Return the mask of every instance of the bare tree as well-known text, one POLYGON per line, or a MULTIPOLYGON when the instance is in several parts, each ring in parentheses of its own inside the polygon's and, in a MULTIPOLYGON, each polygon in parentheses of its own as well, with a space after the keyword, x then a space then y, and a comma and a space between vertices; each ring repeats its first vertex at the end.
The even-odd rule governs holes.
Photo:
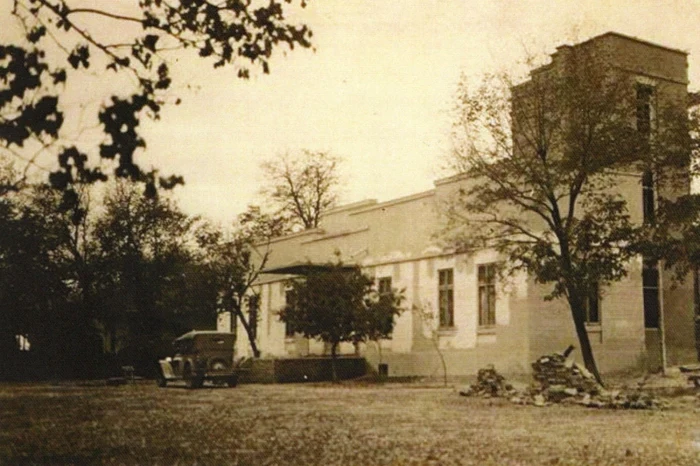
POLYGON ((217 293, 219 312, 229 313, 232 319, 232 328, 239 322, 244 329, 254 357, 258 358, 261 354, 257 344, 257 333, 259 296, 254 292, 254 285, 268 262, 270 252, 269 243, 272 237, 277 236, 283 231, 279 221, 261 212, 257 206, 248 206, 247 210, 238 217, 237 223, 230 231, 207 224, 199 228, 196 235, 200 252, 199 263, 203 265, 217 293))
POLYGON ((440 346, 440 328, 439 319, 436 314, 432 309, 432 305, 429 301, 425 301, 422 305, 415 305, 412 309, 413 313, 421 323, 423 330, 428 330, 431 343, 440 361, 443 378, 443 385, 447 387, 447 365, 444 354, 440 346))
POLYGON ((320 219, 325 212, 336 204, 338 200, 337 190, 340 182, 338 174, 339 158, 325 152, 304 150, 298 155, 285 154, 264 162, 261 167, 266 177, 266 186, 262 192, 283 218, 287 220, 292 227, 299 227, 303 229, 310 229, 318 227, 320 219))
POLYGON ((635 77, 615 67, 614 59, 594 47, 570 47, 562 61, 532 72, 529 80, 517 86, 508 74, 487 77, 481 86, 472 91, 464 82, 460 87, 459 112, 456 127, 460 136, 450 164, 465 175, 465 181, 445 210, 447 221, 444 237, 459 250, 467 251, 492 247, 506 259, 504 266, 506 273, 527 272, 538 283, 553 285, 545 299, 565 298, 569 306, 586 368, 601 381, 586 329, 587 304, 598 288, 625 277, 641 228, 631 221, 627 201, 617 188, 620 171, 653 171, 658 184, 666 173, 688 165, 688 154, 685 143, 687 118, 684 105, 661 93, 655 96, 659 119, 653 126, 640 115, 640 96, 635 94, 635 77))

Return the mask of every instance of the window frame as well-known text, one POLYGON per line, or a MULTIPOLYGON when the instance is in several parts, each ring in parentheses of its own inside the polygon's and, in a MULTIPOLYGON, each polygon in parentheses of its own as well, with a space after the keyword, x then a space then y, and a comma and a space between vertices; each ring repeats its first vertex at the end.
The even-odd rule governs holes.
POLYGON ((389 295, 393 291, 392 285, 393 285, 391 276, 386 276, 377 278, 377 291, 380 297, 389 295), (388 289, 382 285, 386 285, 388 282, 388 289))
POLYGON ((651 170, 645 170, 642 175, 642 202, 643 224, 653 224, 655 221, 655 206, 656 202, 655 197, 654 174, 651 170))
MULTIPOLYGON (((293 289, 289 288, 284 291, 285 307, 289 305, 292 300, 295 293, 293 289)), ((284 322, 285 339, 292 339, 296 336, 297 332, 293 332, 288 322, 284 322)))
POLYGON ((593 326, 600 326, 602 321, 601 316, 601 302, 599 285, 595 282, 584 301, 584 320, 586 325, 593 326), (595 309, 594 313, 595 315, 595 320, 592 319, 592 309, 595 309))
POLYGON ((652 132, 654 128, 655 113, 654 108, 655 86, 648 84, 637 82, 635 86, 635 119, 637 131, 648 137, 652 132))
POLYGON ((479 328, 491 328, 496 326, 496 303, 497 299, 496 288, 496 262, 477 264, 477 289, 478 311, 477 315, 479 328), (486 300, 487 309, 484 309, 484 296, 486 300))
POLYGON ((453 268, 438 269, 438 299, 439 321, 439 329, 450 329, 454 328, 454 272, 453 268))
POLYGON ((660 314, 661 308, 660 298, 659 277, 660 271, 658 262, 647 258, 643 258, 642 265, 642 279, 643 297, 644 323, 645 329, 658 329, 660 324, 660 314))

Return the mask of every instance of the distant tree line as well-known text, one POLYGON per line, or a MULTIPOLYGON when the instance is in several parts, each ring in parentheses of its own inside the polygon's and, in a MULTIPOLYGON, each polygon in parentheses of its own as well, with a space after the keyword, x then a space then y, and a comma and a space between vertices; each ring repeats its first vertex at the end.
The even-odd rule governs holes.
MULTIPOLYGON (((215 328, 217 313, 229 312, 244 333, 238 336, 248 341, 255 356, 261 355, 256 344, 257 314, 249 312, 251 299, 255 299, 253 285, 268 262, 270 240, 307 224, 302 214, 312 208, 317 219, 332 203, 325 198, 335 199, 337 159, 326 154, 302 152, 296 159, 288 155, 276 162, 286 177, 270 180, 281 188, 261 195, 266 207, 250 206, 227 228, 184 213, 165 191, 154 194, 135 181, 113 180, 106 185, 76 184, 73 189, 75 197, 66 203, 65 190, 46 184, 13 183, 21 176, 8 161, 0 169, 0 186, 14 186, 0 194, 0 379, 99 377, 118 373, 122 365, 133 365, 139 374, 152 375, 158 358, 169 353, 171 340, 190 329, 215 328), (297 213, 290 210, 281 193, 285 186, 327 185, 318 198, 318 191, 305 188, 293 198, 304 209, 297 213)), ((271 170, 275 162, 265 162, 262 170, 271 170)))
MULTIPOLYGON (((121 365, 134 365, 138 373, 150 375, 158 358, 168 353, 173 338, 193 328, 213 328, 220 310, 223 286, 239 289, 248 269, 260 263, 243 254, 227 257, 218 251, 228 248, 227 237, 234 237, 240 253, 254 242, 250 225, 224 229, 183 213, 173 201, 163 196, 144 196, 142 188, 128 181, 111 185, 98 203, 94 190, 85 189, 78 192, 77 203, 66 209, 63 203, 63 193, 46 185, 30 186, 0 197, 0 379, 100 377, 118 373, 121 365), (224 267, 242 270, 232 276, 224 267)), ((2 176, 13 177, 12 171, 6 169, 2 176)))

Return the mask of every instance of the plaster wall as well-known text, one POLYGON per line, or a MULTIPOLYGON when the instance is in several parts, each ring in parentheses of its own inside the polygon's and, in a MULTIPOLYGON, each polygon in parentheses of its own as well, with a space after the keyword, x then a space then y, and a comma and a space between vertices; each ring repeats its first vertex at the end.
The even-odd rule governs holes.
MULTIPOLYGON (((404 290, 405 310, 397 320, 392 338, 381 341, 381 357, 389 366, 389 375, 439 375, 444 360, 449 375, 472 375, 487 363, 504 372, 528 372, 531 362, 543 354, 564 349, 577 341, 568 306, 562 299, 546 301, 547 288, 523 276, 498 281, 495 325, 485 329, 478 326, 478 265, 500 260, 493 251, 481 251, 470 256, 452 253, 442 247, 439 237, 441 204, 471 182, 462 175, 435 182, 435 189, 386 202, 364 201, 334 209, 323 217, 320 228, 277 239, 272 242, 268 268, 303 262, 324 263, 338 260, 359 265, 375 278, 391 277, 393 287, 404 290), (454 272, 454 327, 437 328, 439 270, 448 268, 454 272)), ((658 332, 645 330, 641 273, 641 258, 631 260, 627 277, 603 290, 600 307, 601 321, 587 328, 601 370, 605 372, 635 367, 658 359, 658 332)), ((634 82, 652 85, 656 88, 655 117, 661 117, 663 106, 685 106, 687 89, 687 56, 681 52, 611 33, 572 47, 599 47, 603 56, 615 58, 614 68, 630 77, 630 98, 634 98, 634 82)), ((261 303, 258 342, 264 356, 285 357, 328 353, 324 344, 296 337, 285 338, 284 327, 275 314, 284 304, 284 276, 272 275, 260 282, 261 303)), ((692 286, 689 280, 673 289, 669 274, 663 272, 662 283, 668 362, 673 363, 685 362, 694 358, 692 286)), ((615 189, 627 200, 632 223, 642 223, 642 190, 638 171, 631 167, 630 173, 618 173, 615 189)), ((568 45, 553 55, 552 63, 532 73, 564 72, 568 45)), ((667 197, 687 192, 687 185, 680 181, 672 187, 662 186, 658 192, 667 197)), ((358 349, 375 365, 380 357, 376 344, 367 344, 358 349)), ((340 351, 349 354, 359 350, 350 345, 343 345, 340 351)), ((248 345, 243 337, 237 343, 241 354, 248 345)))

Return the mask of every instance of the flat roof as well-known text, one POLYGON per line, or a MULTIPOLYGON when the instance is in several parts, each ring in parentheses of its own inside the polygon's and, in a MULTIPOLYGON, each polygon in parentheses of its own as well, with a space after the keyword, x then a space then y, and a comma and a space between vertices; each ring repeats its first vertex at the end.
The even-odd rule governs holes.
POLYGON ((593 37, 580 43, 570 45, 571 47, 575 47, 581 45, 603 38, 607 36, 612 36, 654 47, 680 54, 688 56, 688 52, 678 49, 662 45, 635 37, 612 31, 607 32, 593 37))
MULTIPOLYGON (((293 275, 308 275, 315 272, 321 272, 330 270, 339 266, 335 264, 322 263, 324 264, 297 261, 286 265, 264 269, 261 273, 270 274, 293 275)), ((353 264, 343 264, 338 267, 344 270, 350 270, 356 268, 357 266, 353 264)))
POLYGON ((201 335, 214 335, 229 336, 233 336, 234 334, 230 332, 223 332, 212 330, 193 330, 186 333, 175 339, 175 341, 180 341, 192 339, 196 336, 201 335))

